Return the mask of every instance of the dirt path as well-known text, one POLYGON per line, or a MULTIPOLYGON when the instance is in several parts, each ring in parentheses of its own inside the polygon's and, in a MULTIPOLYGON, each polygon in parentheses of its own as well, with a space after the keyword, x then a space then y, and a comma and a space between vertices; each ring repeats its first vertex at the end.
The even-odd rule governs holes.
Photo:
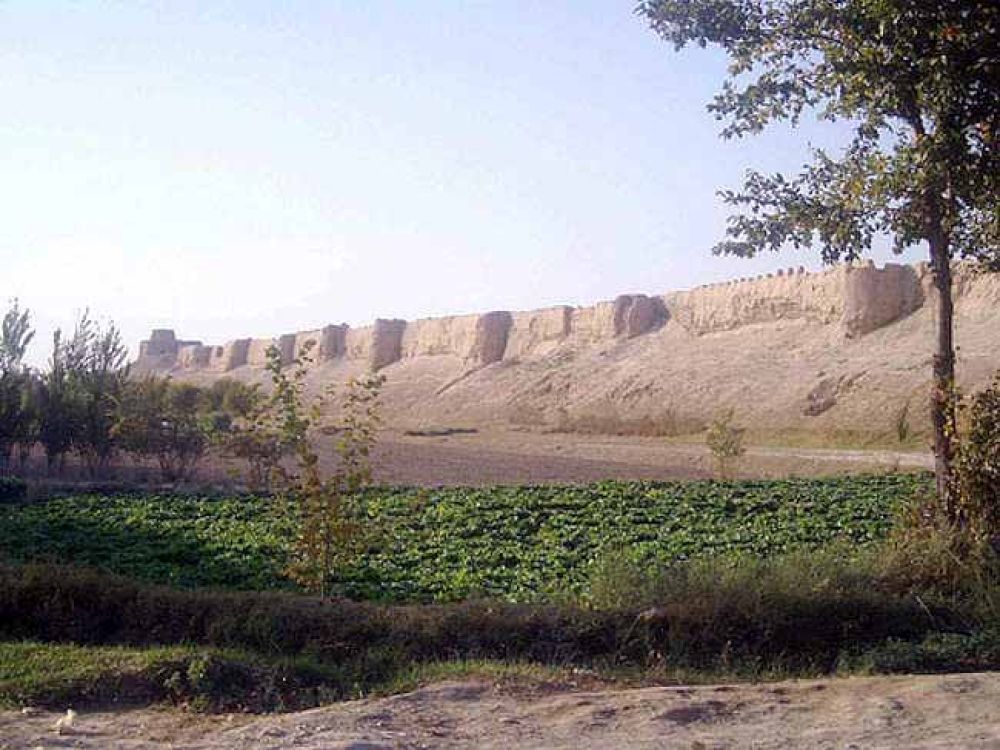
POLYGON ((961 675, 835 679, 746 685, 650 688, 581 692, 536 688, 506 688, 482 681, 445 682, 393 697, 350 702, 300 713, 259 717, 191 715, 176 711, 155 710, 85 713, 77 717, 72 731, 58 736, 53 729, 57 714, 0 713, 0 748, 4 750, 44 748, 120 748, 132 750, 277 750, 282 747, 303 750, 387 750, 391 748, 565 748, 575 750, 616 748, 1000 748, 1000 672, 961 675))

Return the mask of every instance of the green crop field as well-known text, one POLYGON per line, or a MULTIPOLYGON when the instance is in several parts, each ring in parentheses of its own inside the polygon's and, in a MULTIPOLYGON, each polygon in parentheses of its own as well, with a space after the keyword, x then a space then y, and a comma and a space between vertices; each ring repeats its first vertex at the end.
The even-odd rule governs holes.
MULTIPOLYGON (((354 598, 401 601, 450 601, 477 595, 524 601, 584 591, 594 563, 606 554, 620 552, 643 563, 666 564, 680 559, 743 552, 766 556, 843 539, 862 545, 884 536, 898 503, 931 487, 927 475, 902 475, 768 481, 672 483, 607 482, 583 486, 452 488, 429 490, 380 488, 368 491, 355 505, 371 532, 356 562, 338 571, 336 591, 354 598)), ((93 566, 146 581, 178 586, 247 589, 291 588, 283 576, 291 527, 270 499, 258 497, 215 499, 157 495, 107 496, 83 495, 41 503, 0 505, 0 557, 14 562, 43 561, 93 566)))

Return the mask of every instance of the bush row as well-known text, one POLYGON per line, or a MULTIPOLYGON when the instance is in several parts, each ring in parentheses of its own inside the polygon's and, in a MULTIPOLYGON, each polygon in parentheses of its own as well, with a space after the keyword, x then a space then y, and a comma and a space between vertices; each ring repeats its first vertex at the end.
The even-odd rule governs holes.
POLYGON ((16 477, 0 476, 0 503, 5 502, 16 502, 22 500, 25 496, 27 492, 27 485, 25 481, 16 477))
POLYGON ((117 647, 100 647, 18 641, 0 644, 0 673, 7 672, 0 681, 0 707, 36 706, 59 711, 71 706, 77 709, 111 706, 129 706, 170 703, 204 711, 280 711, 305 709, 359 694, 359 688, 368 688, 378 684, 359 670, 328 667, 300 658, 269 659, 245 652, 182 646, 134 649, 117 647))
POLYGON ((597 610, 571 605, 526 605, 481 600, 442 605, 388 606, 279 593, 194 592, 151 586, 84 569, 35 565, 0 567, 0 638, 95 644, 151 645, 184 643, 238 649, 269 655, 307 654, 325 663, 338 664, 375 654, 396 664, 457 659, 491 659, 554 664, 719 667, 729 670, 744 664, 763 669, 775 667, 832 670, 844 652, 893 639, 912 642, 958 623, 957 616, 943 608, 929 613, 916 599, 879 592, 863 584, 829 587, 816 593, 792 580, 763 589, 763 596, 723 598, 709 590, 688 587, 683 598, 666 601, 654 608, 597 610))

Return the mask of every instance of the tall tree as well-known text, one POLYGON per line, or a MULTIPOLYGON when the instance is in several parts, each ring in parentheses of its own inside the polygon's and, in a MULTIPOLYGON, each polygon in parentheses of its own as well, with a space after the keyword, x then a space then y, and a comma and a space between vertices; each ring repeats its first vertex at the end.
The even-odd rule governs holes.
POLYGON ((117 449, 114 432, 117 405, 120 400, 128 375, 126 363, 127 351, 116 326, 109 322, 105 328, 95 324, 86 310, 80 317, 73 334, 61 352, 69 384, 74 389, 78 404, 77 422, 74 432, 74 445, 92 475, 104 475, 117 449))
POLYGON ((17 300, 13 300, 0 323, 0 472, 6 471, 12 446, 23 441, 30 427, 30 414, 26 406, 30 383, 30 374, 23 363, 23 358, 34 334, 31 324, 29 311, 20 308, 17 300))
POLYGON ((656 33, 679 49, 689 44, 719 46, 729 58, 728 78, 708 108, 726 123, 721 133, 725 139, 757 133, 776 120, 794 123, 810 108, 826 120, 848 120, 854 129, 850 144, 837 156, 815 149, 812 163, 793 177, 750 171, 741 190, 721 192, 726 202, 740 210, 730 220, 726 238, 713 252, 748 257, 763 251, 819 245, 825 263, 857 259, 879 236, 892 235, 895 251, 926 242, 936 293, 937 342, 933 365, 932 417, 938 494, 950 518, 959 518, 951 491, 955 413, 953 399, 955 364, 953 337, 952 260, 971 257, 996 270, 1000 266, 1000 5, 994 0, 643 0, 636 8, 656 33))
POLYGON ((30 320, 30 313, 27 309, 21 310, 18 300, 14 299, 0 324, 0 373, 19 371, 22 367, 23 358, 34 335, 30 320))
POLYGON ((66 453, 72 448, 80 422, 79 417, 81 410, 79 392, 70 379, 70 375, 67 369, 67 347, 62 338, 61 330, 57 329, 53 336, 53 349, 48 371, 41 376, 39 395, 40 403, 39 439, 45 451, 49 470, 62 470, 66 453))

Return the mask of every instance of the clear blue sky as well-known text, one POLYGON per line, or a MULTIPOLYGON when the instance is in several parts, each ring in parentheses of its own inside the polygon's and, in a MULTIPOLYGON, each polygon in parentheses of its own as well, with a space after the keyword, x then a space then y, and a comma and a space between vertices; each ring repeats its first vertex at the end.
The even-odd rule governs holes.
POLYGON ((823 123, 725 143, 705 105, 724 77, 724 60, 714 51, 675 52, 647 29, 626 1, 488 2, 64 2, 0 2, 0 207, 0 295, 32 308, 40 333, 32 361, 44 362, 54 326, 69 327, 82 308, 119 323, 131 347, 152 327, 173 326, 181 336, 217 343, 240 336, 267 335, 344 321, 357 325, 378 316, 412 318, 495 309, 525 309, 557 303, 584 304, 634 290, 655 293, 795 265, 818 266, 818 254, 786 253, 751 261, 710 257, 709 247, 723 235, 726 210, 714 191, 737 186, 746 167, 791 171, 805 161, 807 145, 836 146, 844 131, 823 123))

